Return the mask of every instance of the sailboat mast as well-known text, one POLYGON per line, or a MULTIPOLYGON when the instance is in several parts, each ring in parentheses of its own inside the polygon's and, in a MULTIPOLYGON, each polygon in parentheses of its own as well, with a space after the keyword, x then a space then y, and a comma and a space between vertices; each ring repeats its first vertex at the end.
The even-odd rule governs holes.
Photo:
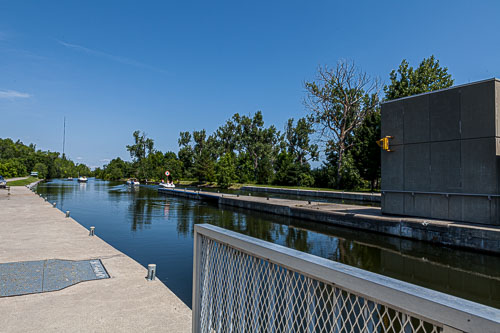
POLYGON ((63 150, 62 157, 64 160, 65 156, 65 122, 66 124, 65 120, 65 116, 64 118, 64 122, 63 133, 63 147, 62 152, 63 150))

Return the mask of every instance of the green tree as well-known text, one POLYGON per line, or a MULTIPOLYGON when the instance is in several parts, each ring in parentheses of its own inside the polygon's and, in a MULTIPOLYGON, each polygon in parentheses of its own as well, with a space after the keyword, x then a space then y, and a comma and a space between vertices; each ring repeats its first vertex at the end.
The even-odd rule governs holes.
POLYGON ((223 188, 227 188, 235 182, 236 178, 236 173, 235 156, 233 152, 228 152, 223 154, 219 160, 216 165, 216 175, 218 186, 223 188))
POLYGON ((258 111, 251 117, 236 114, 232 117, 236 124, 236 131, 238 139, 238 144, 237 148, 240 154, 243 152, 246 154, 245 158, 251 159, 254 173, 253 180, 259 183, 265 183, 269 182, 272 176, 272 167, 281 147, 283 137, 279 131, 272 125, 265 129, 262 112, 258 111))
POLYGON ((320 136, 326 144, 326 148, 330 153, 330 161, 335 164, 336 175, 334 185, 341 188, 343 182, 341 178, 351 173, 344 172, 345 157, 352 144, 348 141, 354 132, 363 122, 366 116, 375 110, 378 106, 379 80, 370 78, 366 73, 358 69, 352 62, 340 61, 334 70, 325 66, 318 69, 317 80, 304 83, 308 94, 306 101, 306 105, 310 112, 308 119, 317 125, 320 136))
POLYGON ((294 119, 290 117, 285 127, 285 138, 288 152, 294 156, 299 164, 302 165, 306 164, 309 160, 317 161, 319 157, 318 146, 319 145, 311 143, 310 135, 314 133, 313 124, 308 119, 304 118, 299 119, 294 127, 294 119))
POLYGON ((90 176, 91 172, 90 168, 84 164, 78 164, 76 165, 77 173, 81 176, 90 176))
POLYGON ((168 170, 171 174, 172 175, 172 179, 179 179, 184 176, 183 175, 183 163, 177 157, 174 152, 167 152, 164 156, 164 164, 161 176, 161 178, 165 177, 164 172, 168 170))
POLYGON ((193 149, 191 146, 192 135, 188 132, 181 132, 179 137, 178 142, 180 148, 178 154, 178 158, 182 163, 183 168, 182 177, 189 178, 193 177, 194 158, 194 154, 193 149))
POLYGON ((144 161, 148 156, 154 149, 154 142, 151 138, 147 138, 146 133, 137 130, 133 134, 134 139, 135 143, 132 145, 127 145, 126 147, 134 161, 135 164, 137 177, 141 179, 145 179, 152 174, 152 171, 149 164, 144 161))
MULTIPOLYGON (((392 70, 389 76, 391 83, 384 87, 385 95, 385 100, 390 100, 414 95, 446 88, 452 86, 454 82, 446 67, 441 67, 438 60, 433 56, 422 60, 419 66, 415 69, 405 60, 402 61, 397 70, 392 70)), ((376 187, 380 176, 380 149, 376 144, 376 140, 380 139, 380 110, 378 109, 368 114, 365 118, 361 126, 355 130, 354 135, 348 140, 353 144, 352 155, 353 161, 360 175, 369 182, 372 190, 376 187)))
POLYGON ((286 151, 284 151, 279 154, 275 164, 276 173, 273 182, 278 185, 298 185, 298 181, 300 173, 300 164, 297 163, 294 156, 286 151))
POLYGON ((33 171, 38 172, 38 178, 43 179, 41 178, 46 178, 48 174, 48 169, 46 165, 42 163, 38 163, 34 165, 33 171))
POLYGON ((406 59, 403 59, 397 70, 391 71, 390 76, 391 84, 384 86, 385 96, 385 100, 391 100, 437 90, 449 87, 453 85, 454 81, 449 73, 447 67, 441 67, 439 61, 432 55, 428 58, 424 58, 417 69, 410 66, 406 59))
POLYGON ((380 120, 380 111, 378 108, 377 110, 369 114, 364 120, 362 124, 354 133, 352 140, 353 145, 351 151, 354 165, 357 169, 361 177, 370 182, 370 189, 373 191, 378 185, 378 180, 381 175, 380 165, 381 161, 380 147, 375 143, 381 137, 380 120))
POLYGON ((206 135, 206 131, 204 129, 199 131, 194 131, 193 134, 194 148, 193 146, 194 159, 193 174, 200 182, 207 181, 215 181, 215 163, 216 159, 215 142, 213 135, 207 139, 206 135))

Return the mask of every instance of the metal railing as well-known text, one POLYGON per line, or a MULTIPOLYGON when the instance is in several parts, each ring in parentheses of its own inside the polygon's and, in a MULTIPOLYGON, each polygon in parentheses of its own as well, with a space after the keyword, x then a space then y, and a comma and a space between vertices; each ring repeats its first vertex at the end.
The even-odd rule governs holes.
POLYGON ((193 301, 193 332, 418 332, 500 332, 500 310, 359 269, 203 223, 203 225, 195 225, 194 244, 193 301))

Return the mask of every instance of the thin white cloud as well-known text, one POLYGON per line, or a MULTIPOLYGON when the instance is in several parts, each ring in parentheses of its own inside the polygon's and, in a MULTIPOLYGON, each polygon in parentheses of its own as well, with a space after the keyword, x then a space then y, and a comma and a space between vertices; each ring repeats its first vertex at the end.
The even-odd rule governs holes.
POLYGON ((99 162, 107 163, 111 161, 110 159, 103 159, 99 160, 99 162))
POLYGON ((16 91, 14 90, 0 90, 0 99, 7 99, 26 98, 30 98, 31 96, 30 94, 16 91))
POLYGON ((167 73, 164 70, 139 62, 135 60, 124 57, 114 55, 110 54, 100 51, 91 49, 80 45, 68 43, 60 40, 55 40, 60 44, 70 49, 86 53, 91 55, 100 57, 117 62, 124 64, 146 69, 163 73, 167 73))
POLYGON ((75 159, 79 160, 83 160, 83 158, 82 157, 78 157, 75 159))

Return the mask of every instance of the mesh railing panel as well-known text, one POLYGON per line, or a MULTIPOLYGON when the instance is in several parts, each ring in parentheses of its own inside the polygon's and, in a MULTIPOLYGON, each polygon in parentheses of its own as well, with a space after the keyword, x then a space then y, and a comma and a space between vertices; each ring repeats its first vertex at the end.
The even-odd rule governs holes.
POLYGON ((433 333, 442 332, 441 328, 431 323, 335 286, 312 278, 263 259, 255 257, 200 234, 201 240, 199 285, 200 289, 200 332, 350 332, 428 332, 433 333))

